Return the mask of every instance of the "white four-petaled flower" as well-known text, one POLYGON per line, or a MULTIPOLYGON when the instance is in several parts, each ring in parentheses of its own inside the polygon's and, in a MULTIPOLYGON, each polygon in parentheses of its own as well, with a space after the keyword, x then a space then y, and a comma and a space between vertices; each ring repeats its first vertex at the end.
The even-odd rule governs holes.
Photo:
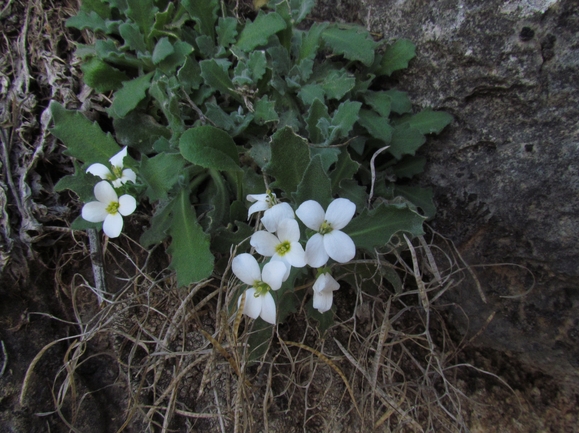
POLYGON ((136 208, 136 201, 133 196, 126 194, 119 197, 109 182, 105 181, 99 181, 94 188, 94 194, 97 201, 90 202, 85 204, 82 209, 82 217, 89 222, 103 222, 103 230, 108 237, 115 238, 119 236, 123 226, 123 216, 127 216, 133 213, 136 208))
POLYGON ((340 285, 329 273, 322 273, 317 278, 313 286, 314 295, 313 298, 313 307, 321 313, 327 312, 331 308, 333 301, 333 292, 339 289, 340 285))
POLYGON ((261 220, 266 230, 272 233, 277 231, 278 226, 281 221, 287 218, 295 218, 294 211, 288 203, 282 202, 277 202, 276 194, 268 190, 265 194, 250 194, 246 197, 248 201, 253 202, 248 211, 248 220, 254 212, 265 211, 261 220))
POLYGON ((259 254, 268 257, 272 257, 272 261, 281 261, 285 263, 287 269, 284 276, 284 282, 288 277, 291 266, 296 267, 302 267, 306 265, 305 256, 305 251, 299 242, 300 236, 299 226, 296 220, 286 218, 279 223, 277 230, 276 235, 267 231, 258 231, 253 234, 250 240, 250 244, 254 247, 259 254))
POLYGON ((332 201, 325 212, 318 202, 311 200, 303 202, 296 211, 297 215, 306 226, 316 232, 308 241, 306 245, 305 256, 307 264, 313 267, 322 267, 330 257, 338 263, 345 263, 351 260, 355 255, 355 244, 349 236, 340 230, 351 221, 356 209, 355 204, 347 199, 339 198, 332 201))
POLYGON ((135 183, 136 179, 136 173, 131 169, 124 169, 123 161, 127 154, 127 147, 124 147, 121 151, 109 159, 112 167, 112 171, 107 167, 104 164, 98 163, 93 164, 87 168, 87 172, 106 180, 110 180, 115 188, 118 188, 128 181, 135 183))
MULTIPOLYGON (((254 319, 260 317, 265 321, 271 324, 275 324, 276 318, 276 307, 274 299, 270 292, 272 290, 276 291, 281 287, 284 275, 286 271, 286 266, 280 261, 271 261, 264 265, 262 272, 257 261, 251 254, 244 253, 235 257, 232 262, 232 271, 240 280, 251 287, 246 290, 245 301, 243 313, 254 319)), ((238 306, 241 301, 241 296, 238 301, 238 306)))

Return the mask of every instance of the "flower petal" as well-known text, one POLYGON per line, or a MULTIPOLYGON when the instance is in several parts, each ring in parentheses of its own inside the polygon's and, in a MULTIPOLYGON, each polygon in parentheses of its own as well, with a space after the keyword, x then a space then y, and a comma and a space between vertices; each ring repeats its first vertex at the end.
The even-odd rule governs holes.
POLYGON ((252 214, 258 212, 267 210, 269 208, 268 204, 264 201, 258 201, 249 207, 248 212, 248 220, 252 214))
POLYGON ((321 313, 323 313, 331 309, 333 301, 333 291, 326 292, 325 290, 321 292, 314 292, 313 299, 313 307, 321 313))
POLYGON ((303 248, 299 242, 291 242, 290 246, 290 250, 283 256, 291 266, 299 268, 304 267, 306 264, 305 256, 305 252, 303 248))
POLYGON ((96 164, 93 164, 87 168, 86 172, 99 177, 102 179, 109 179, 113 177, 113 176, 110 170, 103 164, 99 163, 94 163, 96 164))
POLYGON ((325 217, 325 213, 321 205, 317 202, 313 200, 309 200, 304 202, 300 205, 296 211, 296 214, 304 224, 309 228, 313 230, 318 231, 324 221, 325 217))
POLYGON ((133 183, 137 182, 136 181, 136 174, 132 169, 128 168, 123 170, 121 179, 123 182, 123 184, 129 181, 133 183))
POLYGON ((326 221, 331 224, 332 228, 339 230, 346 226, 351 220, 356 211, 356 205, 348 199, 343 198, 339 198, 332 201, 328 207, 325 216, 326 221))
POLYGON ((115 155, 109 159, 109 161, 113 167, 123 167, 123 161, 124 159, 127 155, 127 147, 125 146, 124 148, 115 155))
POLYGON ((108 214, 105 219, 103 223, 103 230, 106 235, 111 238, 115 238, 119 236, 122 230, 123 226, 123 217, 118 213, 113 214, 108 214))
POLYGON ((275 326, 276 318, 276 307, 275 302, 272 295, 269 292, 260 298, 262 298, 261 312, 260 317, 265 321, 275 326))
POLYGON ((251 246, 255 247, 258 253, 269 258, 275 254, 275 247, 280 243, 277 237, 271 233, 262 230, 254 233, 251 238, 250 241, 251 246))
POLYGON ((243 313, 247 315, 253 319, 256 319, 260 314, 262 310, 263 297, 257 296, 255 288, 250 288, 245 291, 246 296, 245 297, 245 303, 243 313))
POLYGON ((121 215, 126 216, 130 215, 135 211, 137 204, 135 198, 129 194, 125 194, 119 198, 119 206, 118 211, 121 215))
POLYGON ((246 284, 253 286, 255 282, 261 280, 261 272, 257 260, 251 255, 247 253, 243 253, 235 257, 232 262, 232 269, 233 273, 237 276, 237 278, 246 284))
POLYGON ((322 273, 316 280, 313 286, 314 292, 323 292, 321 291, 332 292, 338 290, 340 286, 338 282, 328 273, 322 273))
POLYGON ((295 217, 294 211, 288 203, 283 202, 277 204, 265 211, 264 215, 261 220, 265 227, 267 231, 272 232, 276 232, 280 223, 285 219, 294 219, 295 217))
POLYGON ((286 269, 285 273, 283 276, 282 281, 285 282, 289 277, 291 269, 291 265, 285 259, 276 254, 277 255, 272 256, 271 260, 269 261, 278 261, 284 264, 284 265, 286 269))
POLYGON ((333 230, 333 231, 323 236, 323 241, 325 250, 330 257, 337 262, 342 263, 346 263, 354 258, 356 250, 355 244, 349 236, 340 230, 333 230))
POLYGON ((87 203, 83 206, 81 214, 83 219, 87 221, 95 223, 104 221, 109 214, 106 210, 107 205, 103 203, 96 201, 87 203))
POLYGON ((272 260, 266 264, 263 268, 262 275, 262 281, 268 284, 273 291, 277 290, 281 287, 283 280, 285 274, 287 270, 287 266, 281 261, 276 260, 272 260))
MULTIPOLYGON (((248 194, 246 197, 247 200, 251 202, 262 202, 266 203, 266 199, 268 196, 268 194, 264 194, 266 193, 262 194, 248 194)), ((274 196, 275 198, 275 193, 274 196)))
POLYGON ((299 241, 300 237, 300 232, 298 222, 294 219, 286 218, 279 223, 277 230, 277 235, 278 239, 282 242, 289 241, 290 243, 299 241))
POLYGON ((94 194, 97 200, 102 203, 106 204, 108 206, 112 202, 118 202, 118 197, 114 189, 110 183, 106 181, 100 181, 95 185, 94 190, 94 194))
POLYGON ((316 233, 309 239, 306 245, 305 255, 305 259, 307 264, 312 267, 320 267, 324 265, 328 260, 329 256, 325 249, 323 240, 324 236, 323 236, 318 233, 316 233))

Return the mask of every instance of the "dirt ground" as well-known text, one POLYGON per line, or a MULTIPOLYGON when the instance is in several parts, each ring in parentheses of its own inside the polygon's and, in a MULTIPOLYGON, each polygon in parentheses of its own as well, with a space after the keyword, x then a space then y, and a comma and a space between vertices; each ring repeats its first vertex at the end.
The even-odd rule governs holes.
MULTIPOLYGON (((259 331, 259 324, 223 314, 235 291, 225 274, 185 289, 177 288, 162 245, 147 252, 134 241, 148 221, 144 209, 135 214, 128 234, 108 242, 99 235, 104 252, 109 297, 100 306, 93 291, 93 265, 88 234, 68 228, 81 208, 73 193, 55 193, 54 183, 73 170, 72 163, 49 132, 48 106, 53 99, 97 119, 106 101, 98 100, 82 83, 78 61, 73 57, 74 43, 87 35, 68 32, 63 23, 78 7, 74 0, 4 0, 0 5, 0 122, 1 128, 0 233, 0 432, 119 432, 170 431, 193 432, 362 432, 366 431, 499 432, 579 432, 579 393, 519 363, 513 355, 476 347, 476 341, 464 341, 447 319, 448 309, 439 296, 444 290, 460 290, 457 275, 469 275, 454 264, 441 265, 439 279, 430 264, 426 291, 419 290, 409 257, 392 256, 393 270, 406 272, 401 293, 379 276, 368 277, 376 286, 374 293, 361 292, 356 275, 364 275, 363 262, 337 297, 336 322, 323 336, 305 317, 305 305, 298 307, 292 324, 280 324, 265 353, 258 356, 247 349, 259 331)), ((442 250, 444 258, 453 255, 433 236, 415 248, 419 258, 428 263, 428 250, 442 250)))

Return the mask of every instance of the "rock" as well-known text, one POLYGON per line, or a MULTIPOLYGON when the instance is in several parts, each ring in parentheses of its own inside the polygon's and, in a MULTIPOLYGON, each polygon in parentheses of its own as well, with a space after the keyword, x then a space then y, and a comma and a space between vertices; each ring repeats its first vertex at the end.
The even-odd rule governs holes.
POLYGON ((374 32, 383 32, 387 39, 409 38, 417 45, 417 55, 410 68, 393 77, 396 88, 408 91, 414 104, 450 112, 456 119, 440 136, 429 140, 423 151, 429 161, 421 182, 434 188, 438 213, 433 225, 436 230, 454 241, 469 264, 486 266, 474 268, 489 302, 484 305, 475 287, 464 284, 452 291, 449 299, 457 303, 455 319, 460 328, 472 335, 483 329, 475 341, 479 345, 511 353, 533 368, 547 373, 561 382, 579 389, 579 41, 579 2, 575 0, 487 0, 483 3, 452 0, 360 0, 358 9, 348 2, 344 10, 358 10, 358 17, 374 32), (487 319, 495 314, 486 328, 487 319))

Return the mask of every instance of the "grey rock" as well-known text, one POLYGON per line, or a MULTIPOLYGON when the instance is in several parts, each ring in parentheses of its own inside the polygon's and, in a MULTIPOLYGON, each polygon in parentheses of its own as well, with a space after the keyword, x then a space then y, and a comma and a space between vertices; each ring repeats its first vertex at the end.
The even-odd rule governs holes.
POLYGON ((408 70, 394 74, 393 82, 397 88, 408 91, 417 107, 432 107, 450 112, 456 119, 440 136, 429 140, 423 151, 429 161, 421 182, 434 188, 438 214, 433 224, 436 230, 453 240, 469 264, 489 266, 474 268, 489 301, 484 304, 474 286, 462 285, 453 291, 449 299, 457 303, 455 321, 462 329, 472 335, 483 329, 475 341, 482 346, 509 352, 534 368, 550 374, 563 383, 579 389, 579 0, 489 0, 481 1, 437 0, 360 0, 357 8, 350 2, 339 2, 351 15, 344 20, 358 18, 374 32, 383 32, 386 39, 408 38, 417 45, 417 55, 408 70), (487 327, 487 319, 495 313, 487 327))

